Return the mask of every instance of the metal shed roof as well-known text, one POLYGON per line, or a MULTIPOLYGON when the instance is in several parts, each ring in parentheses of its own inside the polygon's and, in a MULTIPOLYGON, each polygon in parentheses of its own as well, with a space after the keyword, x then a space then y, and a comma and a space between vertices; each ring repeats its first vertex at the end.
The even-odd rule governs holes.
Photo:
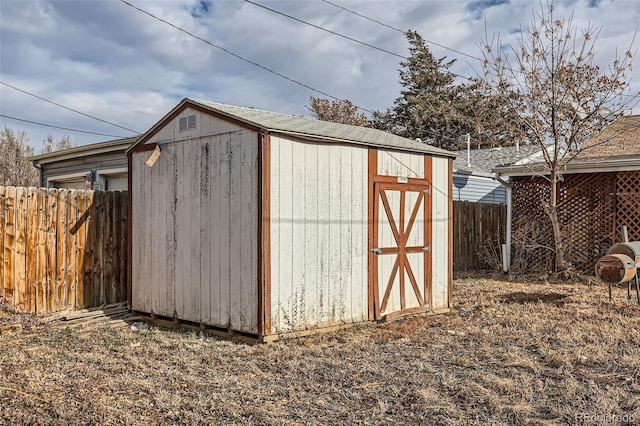
POLYGON ((196 99, 185 98, 168 114, 140 138, 139 143, 143 143, 179 111, 189 106, 195 106, 205 110, 225 116, 270 133, 286 134, 303 138, 309 138, 337 142, 353 143, 382 148, 386 148, 451 157, 456 157, 453 152, 448 151, 380 130, 370 128, 337 123, 267 111, 246 107, 242 107, 196 99))

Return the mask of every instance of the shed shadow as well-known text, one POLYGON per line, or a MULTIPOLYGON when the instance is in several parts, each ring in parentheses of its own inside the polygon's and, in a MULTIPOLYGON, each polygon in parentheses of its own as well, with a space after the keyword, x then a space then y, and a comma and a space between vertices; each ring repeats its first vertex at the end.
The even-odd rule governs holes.
POLYGON ((539 302, 553 304, 559 306, 564 305, 565 301, 564 300, 569 296, 568 294, 554 293, 545 293, 535 292, 531 293, 519 292, 513 292, 503 296, 500 302, 511 304, 515 303, 520 304, 535 303, 539 302))

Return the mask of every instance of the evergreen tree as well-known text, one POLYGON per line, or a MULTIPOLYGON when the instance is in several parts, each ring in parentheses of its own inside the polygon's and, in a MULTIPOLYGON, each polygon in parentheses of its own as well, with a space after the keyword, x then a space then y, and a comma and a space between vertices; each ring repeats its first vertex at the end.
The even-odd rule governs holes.
MULTIPOLYGON (((464 135, 469 132, 475 147, 487 147, 515 144, 515 132, 510 112, 499 97, 490 93, 481 82, 476 81, 466 84, 456 82, 456 76, 448 69, 456 62, 445 57, 438 59, 433 56, 423 38, 415 30, 405 33, 410 44, 410 55, 406 61, 401 62, 402 69, 400 71, 401 96, 396 99, 393 107, 383 112, 377 111, 373 113, 372 126, 409 138, 421 140, 439 147, 456 150, 464 146, 464 135)), ((507 91, 500 96, 511 96, 507 91)))

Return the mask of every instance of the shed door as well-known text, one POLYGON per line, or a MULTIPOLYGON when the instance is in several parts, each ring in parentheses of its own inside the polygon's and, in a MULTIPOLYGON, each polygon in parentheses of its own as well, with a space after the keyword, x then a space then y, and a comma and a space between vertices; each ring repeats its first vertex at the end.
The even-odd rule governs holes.
POLYGON ((431 308, 431 205, 430 186, 417 184, 375 183, 375 199, 373 229, 374 247, 372 251, 374 276, 373 281, 375 319, 388 319, 406 314, 422 312, 431 308))

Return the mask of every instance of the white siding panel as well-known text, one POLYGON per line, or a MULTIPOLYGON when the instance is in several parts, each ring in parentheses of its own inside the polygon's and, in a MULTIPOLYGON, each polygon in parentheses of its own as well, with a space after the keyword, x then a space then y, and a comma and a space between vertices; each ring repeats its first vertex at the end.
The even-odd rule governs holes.
POLYGON ((318 243, 320 226, 310 226, 314 223, 319 224, 319 212, 318 187, 319 183, 318 172, 319 167, 318 160, 318 145, 305 145, 299 144, 300 149, 304 151, 304 187, 299 190, 303 199, 304 231, 305 237, 303 241, 304 259, 304 277, 313 280, 314 285, 308 286, 305 291, 304 309, 306 322, 311 325, 320 323, 320 311, 319 307, 320 295, 319 265, 318 252, 318 243))
POLYGON ((206 324, 211 322, 211 295, 212 283, 211 254, 214 250, 211 240, 211 231, 212 227, 211 214, 211 209, 212 199, 210 190, 211 184, 210 168, 211 168, 210 156, 211 146, 211 138, 204 138, 200 145, 199 165, 200 177, 200 245, 199 253, 200 259, 199 265, 200 281, 200 322, 206 324))
POLYGON ((176 147, 176 162, 178 177, 176 191, 177 198, 175 210, 176 212, 176 262, 174 271, 175 293, 175 305, 174 309, 179 319, 192 320, 188 303, 192 283, 191 280, 191 264, 190 260, 191 250, 191 223, 190 190, 191 172, 187 158, 192 147, 188 146, 183 143, 178 143, 176 147))
POLYGON ((133 260, 132 265, 132 310, 146 311, 145 300, 145 294, 151 291, 152 282, 149 280, 146 268, 151 264, 145 252, 145 241, 149 236, 145 228, 147 220, 144 213, 148 211, 147 199, 146 197, 147 191, 145 185, 147 179, 146 175, 150 170, 144 165, 145 159, 145 152, 140 153, 134 153, 132 157, 132 251, 133 260))
POLYGON ((419 154, 415 154, 383 150, 378 150, 378 175, 418 178, 424 178, 424 156, 419 154))
POLYGON ((330 181, 328 177, 334 172, 331 146, 320 144, 317 147, 317 161, 318 165, 317 192, 318 220, 317 224, 318 232, 318 238, 316 246, 316 255, 318 259, 318 270, 316 278, 318 290, 318 324, 326 324, 330 323, 330 292, 332 285, 331 279, 329 274, 330 242, 329 230, 332 218, 330 214, 330 204, 329 200, 334 196, 330 190, 330 181))
POLYGON ((368 196, 368 188, 366 184, 362 186, 361 182, 367 183, 368 177, 368 150, 351 150, 351 185, 350 189, 352 196, 348 201, 351 208, 349 225, 351 229, 350 249, 352 254, 350 263, 351 269, 350 278, 349 295, 351 303, 351 315, 354 322, 368 320, 368 286, 358 280, 368 281, 368 232, 361 233, 362 227, 367 228, 368 224, 367 220, 368 216, 367 206, 368 196))
POLYGON ((181 145, 173 144, 162 146, 163 150, 161 156, 166 160, 166 177, 167 187, 165 201, 166 199, 166 212, 164 225, 166 228, 166 288, 164 296, 165 300, 161 310, 159 309, 158 314, 170 317, 173 317, 175 311, 176 291, 176 277, 175 273, 177 248, 177 223, 176 219, 178 175, 177 147, 181 145))
MULTIPOLYGON (((306 165, 305 144, 290 144, 291 149, 293 184, 287 191, 290 195, 290 200, 292 200, 291 219, 292 223, 292 233, 291 248, 294 253, 301 253, 302 255, 298 257, 298 261, 291 264, 292 279, 292 283, 301 282, 305 282, 306 262, 305 248, 306 244, 306 193, 305 189, 306 165), (299 203, 296 207, 293 206, 299 203)), ((306 295, 311 289, 306 286, 297 286, 293 285, 291 289, 292 293, 291 308, 291 320, 294 325, 306 326, 313 312, 308 310, 306 295)))
POLYGON ((202 319, 200 310, 202 293, 201 273, 201 240, 202 236, 201 231, 201 206, 203 195, 200 190, 201 186, 200 159, 202 149, 202 145, 207 142, 201 141, 186 145, 185 153, 186 169, 184 171, 189 177, 188 190, 188 204, 190 208, 190 213, 186 215, 186 219, 189 223, 188 227, 190 234, 190 240, 189 244, 190 252, 188 256, 190 263, 186 263, 190 271, 190 280, 185 287, 185 314, 193 321, 198 322, 202 319))
POLYGON ((449 194, 449 182, 448 159, 434 157, 432 169, 433 171, 432 212, 433 224, 432 277, 432 298, 433 308, 446 308, 448 297, 448 258, 449 252, 448 248, 449 242, 448 222, 449 194))
POLYGON ((271 198, 272 326, 274 332, 361 321, 367 316, 367 152, 364 148, 296 141, 292 139, 271 136, 271 198))
POLYGON ((242 132, 245 128, 222 119, 198 111, 191 108, 187 108, 175 118, 169 122, 157 133, 148 140, 145 144, 160 143, 165 143, 175 141, 180 141, 197 139, 214 135, 219 135, 234 132, 242 132), (196 129, 179 132, 179 119, 194 114, 196 115, 196 129))
POLYGON ((153 191, 151 195, 152 205, 150 213, 151 217, 151 232, 153 233, 151 239, 152 245, 150 254, 152 258, 151 280, 155 285, 150 293, 152 298, 151 308, 153 313, 161 315, 168 315, 169 311, 166 306, 167 296, 167 282, 166 278, 167 272, 166 264, 167 260, 167 247, 166 204, 167 200, 165 195, 167 191, 166 179, 167 171, 167 155, 161 155, 151 169, 151 179, 152 185, 149 185, 153 191))
POLYGON ((210 226, 212 231, 210 249, 210 284, 211 288, 209 297, 210 313, 209 324, 219 324, 226 327, 229 323, 228 313, 223 314, 223 306, 228 305, 229 299, 227 292, 229 287, 221 284, 228 282, 228 251, 222 242, 226 240, 224 236, 228 229, 228 206, 222 204, 223 187, 222 178, 223 173, 222 162, 223 154, 226 150, 226 144, 222 143, 222 137, 217 136, 211 138, 210 153, 210 187, 211 207, 210 226), (223 210, 227 213, 225 218, 223 210), (227 276, 224 280, 223 276, 227 276))
POLYGON ((230 158, 230 174, 231 178, 230 187, 230 204, 231 218, 230 222, 231 238, 230 243, 231 251, 231 329, 257 332, 257 285, 258 281, 257 264, 257 225, 258 211, 257 196, 258 192, 257 175, 257 134, 251 134, 237 135, 232 133, 229 137, 230 150, 232 154, 230 158), (253 142, 247 139, 253 137, 253 142))
POLYGON ((329 284, 329 320, 331 324, 335 323, 340 316, 340 308, 343 301, 341 298, 342 277, 347 272, 341 270, 341 260, 342 256, 340 244, 342 231, 340 211, 341 205, 341 198, 347 194, 341 194, 341 185, 343 161, 340 151, 340 146, 334 146, 330 155, 331 161, 331 171, 330 175, 326 177, 329 182, 330 197, 326 200, 329 206, 329 232, 328 236, 329 240, 328 262, 329 284))

